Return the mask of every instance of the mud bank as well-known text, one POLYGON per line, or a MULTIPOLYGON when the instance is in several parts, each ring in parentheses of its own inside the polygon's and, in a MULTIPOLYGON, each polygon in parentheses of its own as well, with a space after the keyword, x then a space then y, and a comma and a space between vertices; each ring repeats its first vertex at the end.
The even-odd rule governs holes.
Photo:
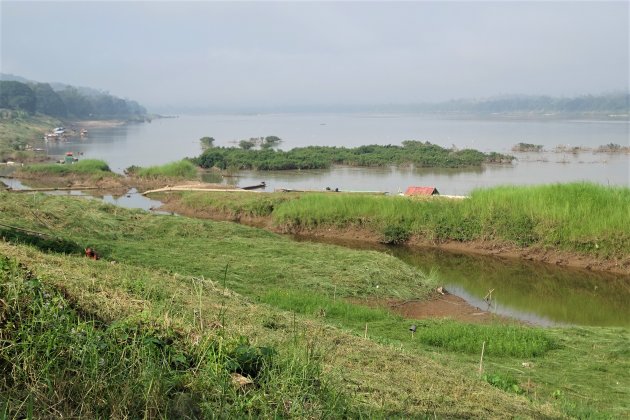
POLYGON ((378 300, 348 299, 352 303, 364 305, 371 307, 383 308, 402 316, 407 319, 450 319, 468 323, 476 323, 483 324, 500 322, 503 323, 519 323, 523 322, 511 318, 495 314, 490 311, 471 305, 462 298, 449 293, 441 294, 435 291, 427 298, 401 301, 399 300, 378 300))

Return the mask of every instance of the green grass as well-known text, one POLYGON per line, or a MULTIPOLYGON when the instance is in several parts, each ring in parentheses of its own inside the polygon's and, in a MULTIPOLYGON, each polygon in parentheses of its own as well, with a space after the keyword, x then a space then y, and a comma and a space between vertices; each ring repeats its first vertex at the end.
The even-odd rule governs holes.
POLYGON ((321 364, 313 347, 305 353, 299 346, 290 347, 281 355, 273 347, 253 346, 246 337, 230 338, 223 336, 205 337, 194 346, 180 333, 172 329, 128 320, 118 320, 108 325, 92 315, 81 312, 60 292, 18 266, 16 261, 0 256, 0 294, 3 304, 0 320, 2 327, 0 334, 0 412, 11 417, 32 417, 36 412, 38 417, 200 417, 265 416, 326 417, 351 415, 346 395, 329 384, 323 376, 321 364), (231 382, 234 373, 250 378, 251 384, 242 390, 231 382), (288 406, 283 403, 288 399, 295 403, 288 406))
POLYGON ((80 160, 71 164, 61 164, 57 163, 51 164, 35 164, 29 165, 21 169, 21 170, 27 174, 39 176, 64 176, 72 174, 78 175, 105 176, 114 175, 105 161, 93 159, 87 159, 85 160, 80 160))
POLYGON ((166 177, 171 178, 194 179, 198 178, 197 167, 188 160, 182 160, 180 161, 174 162, 163 165, 153 166, 145 168, 139 168, 133 167, 132 173, 137 176, 145 178, 157 178, 166 177))
POLYGON ((541 246, 587 253, 603 257, 624 257, 630 252, 630 189, 622 187, 605 187, 600 185, 584 183, 572 183, 537 186, 499 187, 475 190, 469 199, 461 200, 433 199, 412 199, 405 197, 382 197, 362 195, 310 194, 284 202, 274 208, 273 217, 278 224, 294 228, 325 226, 358 226, 382 233, 385 239, 392 230, 397 233, 396 238, 414 235, 437 242, 446 241, 497 240, 512 243, 519 246, 541 246))
POLYGON ((241 194, 215 192, 211 194, 206 193, 186 192, 182 192, 179 196, 178 200, 184 208, 200 213, 209 211, 234 217, 240 217, 244 216, 255 217, 264 217, 271 216, 275 209, 282 203, 295 197, 293 194, 253 194, 249 193, 241 194))
POLYGON ((339 296, 371 295, 376 296, 409 298, 423 296, 429 291, 432 285, 424 274, 391 256, 376 252, 363 252, 319 244, 301 243, 297 244, 290 239, 271 233, 225 222, 220 223, 169 216, 155 216, 139 210, 130 215, 126 210, 110 205, 82 200, 66 200, 44 195, 17 196, 4 193, 4 197, 0 196, 0 223, 40 231, 81 245, 94 247, 105 258, 190 275, 201 275, 211 278, 219 277, 229 264, 227 284, 236 291, 250 295, 261 295, 272 286, 284 287, 289 281, 295 289, 308 288, 330 294, 336 289, 339 296))
MULTIPOLYGON (((490 356, 531 357, 541 356, 556 347, 553 341, 543 330, 514 325, 477 325, 448 321, 416 321, 417 329, 415 339, 426 345, 450 351, 472 354, 479 354, 485 341, 485 353, 490 356)), ((363 332, 367 323, 370 334, 388 342, 404 343, 408 341, 410 333, 408 329, 410 325, 409 321, 382 308, 372 308, 326 296, 283 290, 274 290, 268 292, 260 301, 283 309, 321 318, 329 322, 351 329, 357 333, 363 332)))
MULTIPOLYGON (((261 385, 261 391, 234 402, 222 403, 218 392, 206 408, 224 405, 231 415, 341 416, 343 412, 388 417, 558 417, 561 413, 621 417, 630 410, 630 358, 626 357, 630 341, 628 329, 614 328, 545 329, 499 325, 471 326, 451 321, 409 321, 379 309, 359 305, 377 299, 423 297, 433 285, 429 277, 383 253, 353 251, 338 247, 294 242, 271 233, 234 224, 150 214, 78 199, 40 195, 20 196, 0 193, 0 223, 48 233, 78 247, 93 246, 104 256, 101 261, 88 260, 70 247, 55 252, 52 242, 42 244, 17 236, 12 243, 0 242, 0 253, 21 264, 46 286, 58 290, 82 321, 97 321, 104 332, 119 324, 163 340, 164 334, 188 361, 205 340, 216 340, 223 332, 231 354, 255 359, 268 347, 278 352, 285 373, 275 377, 297 384, 286 398, 261 385), (480 340, 486 340, 484 372, 507 380, 512 377, 525 392, 521 396, 486 381, 478 375, 480 340), (313 354, 321 376, 303 375, 304 364, 290 362, 299 355, 313 354), (288 415, 280 411, 288 399, 300 410, 288 415), (339 398, 341 402, 328 410, 323 402, 339 398), (407 329, 412 323, 419 325, 414 338, 407 329), (318 382, 331 385, 319 395, 318 382), (363 335, 366 322, 368 326, 367 340, 363 335), (317 410, 310 413, 312 399, 317 410)), ((198 392, 216 379, 199 378, 185 370, 187 388, 171 388, 198 403, 198 392)), ((137 387, 137 398, 146 403, 145 388, 137 387)), ((171 400, 166 398, 158 413, 166 413, 171 400)), ((169 385, 172 372, 164 366, 163 375, 169 385)), ((146 358, 132 368, 144 370, 146 358)), ((49 363, 56 358, 37 351, 49 363)), ((284 385, 279 379, 273 386, 281 391, 284 385)), ((161 355, 156 360, 162 364, 169 359, 161 355)), ((162 380, 155 376, 157 389, 162 380)))
POLYGON ((27 145, 38 147, 43 146, 43 135, 54 127, 61 125, 60 121, 51 117, 38 114, 29 116, 26 112, 18 111, 0 110, 0 161, 7 160, 11 160, 22 162, 35 156, 34 152, 25 151, 27 145))
POLYGON ((503 417, 515 414, 524 417, 558 416, 558 412, 547 406, 529 402, 494 389, 480 380, 438 364, 422 352, 411 352, 357 337, 340 329, 322 324, 314 317, 291 314, 267 305, 258 305, 224 287, 223 282, 148 269, 122 262, 94 261, 83 257, 42 253, 33 248, 0 243, 0 255, 6 255, 10 263, 19 262, 22 273, 14 279, 2 278, 2 299, 10 303, 8 316, 20 318, 22 335, 29 339, 20 341, 13 335, 0 343, 0 359, 17 372, 28 372, 27 380, 9 383, 0 393, 0 409, 12 415, 28 416, 30 403, 33 412, 53 416, 183 416, 187 415, 245 417, 416 417, 503 417), (255 386, 237 391, 225 375, 235 370, 243 372, 271 353, 271 364, 262 364, 265 372, 254 376, 255 386), (10 288, 19 288, 35 279, 41 284, 43 313, 31 321, 29 311, 39 311, 40 302, 26 293, 19 294, 20 308, 15 307, 10 288), (57 354, 72 356, 69 360, 53 357, 57 354), (96 331, 83 332, 92 328, 83 321, 94 324, 96 331), (96 369, 89 361, 98 360, 96 369))

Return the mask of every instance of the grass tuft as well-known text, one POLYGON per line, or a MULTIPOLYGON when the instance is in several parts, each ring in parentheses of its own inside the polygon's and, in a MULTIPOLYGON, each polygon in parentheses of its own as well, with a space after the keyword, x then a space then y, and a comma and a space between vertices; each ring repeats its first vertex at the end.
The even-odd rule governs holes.
POLYGON ((197 169, 194 164, 187 160, 183 160, 174 162, 163 165, 147 167, 148 168, 134 167, 131 173, 143 178, 159 178, 163 177, 168 178, 195 179, 198 177, 197 169))

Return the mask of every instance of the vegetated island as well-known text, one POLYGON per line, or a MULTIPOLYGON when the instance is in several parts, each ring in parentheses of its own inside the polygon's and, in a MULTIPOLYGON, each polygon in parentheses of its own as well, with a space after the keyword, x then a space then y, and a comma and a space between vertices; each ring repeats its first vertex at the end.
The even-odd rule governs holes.
POLYGON ((346 417, 539 418, 615 416, 628 410, 630 361, 627 357, 627 328, 541 328, 499 321, 474 325, 451 320, 408 319, 383 307, 369 307, 362 302, 424 300, 435 296, 437 280, 385 253, 358 251, 323 244, 299 243, 266 231, 235 224, 133 211, 75 197, 9 195, 0 191, 0 318, 2 345, 0 349, 0 399, 2 410, 12 417, 28 417, 31 411, 45 417, 237 417, 342 418, 346 417), (85 258, 86 246, 97 251, 98 257, 85 258))
POLYGON ((354 148, 322 146, 314 146, 295 148, 288 151, 276 150, 270 147, 258 149, 247 147, 209 147, 198 157, 191 160, 202 168, 210 168, 242 170, 250 169, 259 170, 325 169, 335 165, 344 165, 366 167, 377 167, 393 165, 412 165, 420 167, 471 167, 489 163, 511 163, 515 157, 494 152, 486 153, 471 149, 449 149, 427 142, 410 140, 402 142, 402 146, 394 145, 367 145, 354 148))

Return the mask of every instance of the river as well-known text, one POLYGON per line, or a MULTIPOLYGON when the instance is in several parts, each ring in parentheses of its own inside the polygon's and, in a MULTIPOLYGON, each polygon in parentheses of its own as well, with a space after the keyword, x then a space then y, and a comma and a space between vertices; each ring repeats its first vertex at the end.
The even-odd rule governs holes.
MULTIPOLYGON (((114 171, 121 173, 130 165, 147 166, 162 164, 201 154, 199 139, 204 136, 215 137, 215 146, 235 146, 240 139, 272 135, 283 138, 282 149, 312 145, 342 146, 353 147, 368 144, 398 144, 409 139, 427 141, 446 147, 473 148, 483 151, 511 152, 511 147, 520 142, 544 145, 545 153, 513 153, 518 159, 513 165, 487 165, 481 168, 454 169, 432 168, 376 168, 372 169, 341 167, 323 170, 260 172, 244 171, 224 181, 244 186, 266 181, 268 192, 277 188, 310 189, 338 188, 342 190, 366 190, 396 193, 411 185, 435 186, 442 194, 465 195, 476 188, 507 184, 534 184, 554 182, 590 181, 606 185, 630 186, 630 156, 587 152, 575 153, 559 153, 551 151, 557 146, 596 148, 601 145, 612 143, 630 146, 630 123, 626 121, 459 120, 406 114, 385 115, 367 114, 266 114, 262 115, 214 115, 156 119, 150 123, 132 124, 115 127, 91 129, 86 139, 75 138, 67 142, 47 144, 47 153, 58 157, 69 151, 83 154, 82 158, 105 159, 114 171)), ((211 176, 210 181, 222 181, 211 176)))
MULTIPOLYGON (((271 135, 282 137, 282 149, 311 145, 347 146, 352 147, 367 144, 398 144, 407 139, 427 141, 444 146, 510 153, 513 145, 520 142, 544 145, 545 153, 516 153, 518 160, 512 165, 491 165, 474 169, 402 168, 386 168, 370 169, 341 167, 328 170, 267 172, 243 171, 234 178, 241 186, 266 181, 268 191, 277 188, 311 189, 338 188, 345 190, 378 190, 394 193, 411 185, 435 185, 443 194, 464 195, 476 188, 505 184, 535 184, 584 180, 609 185, 630 186, 630 156, 591 153, 558 153, 550 151, 559 145, 593 148, 610 143, 630 146, 629 122, 569 121, 458 120, 412 115, 365 115, 361 114, 327 115, 282 114, 278 115, 226 115, 192 116, 154 120, 150 123, 91 129, 86 139, 73 139, 66 143, 48 143, 47 150, 50 155, 62 155, 68 151, 81 152, 84 158, 105 159, 114 171, 119 172, 132 165, 146 166, 162 164, 201 153, 199 137, 214 136, 217 146, 234 146, 240 139, 271 135)), ((425 271, 433 270, 448 290, 480 308, 541 325, 630 326, 630 277, 620 276, 504 258, 462 254, 432 249, 389 248, 371 244, 341 243, 345 246, 374 249, 389 253, 425 271), (494 288, 491 307, 482 298, 494 288)), ((120 197, 104 196, 105 201, 126 207, 150 209, 158 207, 160 203, 131 192, 120 197)), ((209 175, 205 179, 214 182, 225 182, 220 177, 209 175)))

